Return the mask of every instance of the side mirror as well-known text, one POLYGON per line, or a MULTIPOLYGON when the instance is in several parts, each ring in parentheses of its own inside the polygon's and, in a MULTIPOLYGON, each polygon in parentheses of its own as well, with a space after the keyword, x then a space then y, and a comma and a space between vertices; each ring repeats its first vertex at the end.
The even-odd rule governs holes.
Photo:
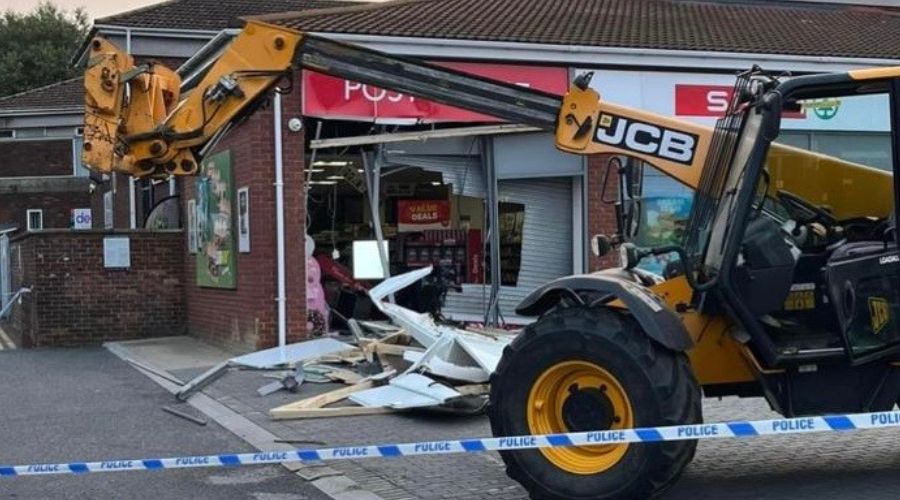
POLYGON ((608 254, 612 250, 613 246, 612 242, 608 236, 600 234, 601 235, 594 235, 591 241, 591 249, 593 254, 597 257, 602 257, 608 254))
POLYGON ((652 250, 638 247, 632 243, 624 243, 621 248, 620 252, 620 264, 625 270, 630 270, 636 267, 644 257, 652 254, 652 250))

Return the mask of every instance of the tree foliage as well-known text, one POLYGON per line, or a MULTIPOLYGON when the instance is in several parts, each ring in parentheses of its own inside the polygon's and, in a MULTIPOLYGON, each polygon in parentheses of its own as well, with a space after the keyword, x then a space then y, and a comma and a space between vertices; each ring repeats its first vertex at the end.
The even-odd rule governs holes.
POLYGON ((24 14, 7 11, 0 18, 0 96, 5 96, 56 82, 76 76, 79 72, 72 66, 71 59, 88 33, 90 24, 87 15, 82 8, 68 13, 48 1, 40 3, 33 11, 24 14))

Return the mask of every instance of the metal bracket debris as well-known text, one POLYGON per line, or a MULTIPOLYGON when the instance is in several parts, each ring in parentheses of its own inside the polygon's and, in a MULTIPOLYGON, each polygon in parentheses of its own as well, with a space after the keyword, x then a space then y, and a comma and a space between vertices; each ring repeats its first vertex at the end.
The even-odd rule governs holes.
POLYGON ((185 384, 180 390, 174 394, 179 401, 186 401, 191 396, 225 374, 230 366, 230 361, 226 361, 214 366, 202 374, 185 384))
POLYGON ((289 392, 296 393, 305 380, 305 373, 301 366, 291 374, 284 376, 279 380, 265 385, 259 388, 257 391, 260 396, 266 396, 282 390, 286 390, 289 392))

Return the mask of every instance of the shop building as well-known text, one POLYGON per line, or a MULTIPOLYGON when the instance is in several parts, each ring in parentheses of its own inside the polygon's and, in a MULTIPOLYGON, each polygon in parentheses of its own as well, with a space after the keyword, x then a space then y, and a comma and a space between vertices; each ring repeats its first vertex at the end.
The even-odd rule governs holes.
MULTIPOLYGON (((583 269, 584 158, 556 151, 549 133, 521 133, 521 129, 497 124, 489 117, 340 79, 304 71, 303 78, 303 114, 312 124, 306 132, 314 135, 321 125, 332 137, 312 139, 310 156, 316 155, 309 168, 310 233, 326 261, 331 254, 348 256, 342 263, 353 270, 351 242, 371 238, 372 194, 365 182, 366 167, 380 169, 381 190, 376 198, 393 275, 434 263, 448 267, 459 289, 449 291, 441 313, 452 320, 484 322, 488 314, 492 283, 498 287, 499 315, 510 323, 522 323, 514 317, 515 304, 538 285, 583 269), (495 203, 498 238, 499 277, 491 279, 490 205, 495 203), (374 124, 376 135, 360 135, 360 124, 374 124), (355 138, 360 145, 351 155, 341 149, 355 138), (419 134, 420 140, 403 141, 403 133, 419 134)), ((558 94, 564 93, 569 83, 568 67, 442 61, 449 66, 469 72, 558 94)))
MULTIPOLYGON (((377 239, 372 222, 380 220, 392 273, 443 260, 454 270, 462 290, 450 290, 442 313, 465 322, 499 318, 511 323, 522 321, 511 312, 521 295, 557 276, 597 269, 614 262, 592 258, 587 250, 590 235, 615 230, 614 208, 601 197, 604 174, 613 158, 568 156, 554 150, 550 134, 526 130, 380 89, 297 71, 291 91, 238 125, 210 153, 209 159, 228 159, 230 178, 219 173, 181 180, 182 210, 186 223, 185 279, 186 331, 220 342, 250 347, 269 347, 282 335, 289 340, 302 338, 311 331, 306 308, 307 280, 304 238, 313 237, 321 265, 336 260, 327 289, 333 309, 345 315, 365 314, 365 303, 356 299, 365 285, 354 283, 353 273, 366 278, 378 250, 355 263, 353 244, 377 239), (200 230, 228 219, 229 249, 202 248, 200 230), (208 185, 226 184, 229 209, 199 213, 197 207, 210 205, 208 185), (491 238, 496 257, 491 265, 491 238)), ((774 2, 642 0, 588 0, 568 3, 545 0, 434 0, 365 5, 265 16, 271 22, 388 52, 464 67, 470 71, 558 92, 582 71, 595 71, 593 82, 604 99, 712 125, 737 73, 756 64, 774 72, 808 73, 900 64, 900 41, 890 35, 900 28, 897 8, 791 1, 774 2)), ((881 125, 843 122, 864 113, 866 104, 840 103, 836 112, 819 102, 794 119, 785 139, 798 146, 821 150, 838 146, 849 155, 861 141, 881 141, 881 125)), ((226 30, 214 37, 181 67, 187 82, 192 83, 235 32, 226 30)), ((686 199, 690 193, 645 169, 644 197, 686 199)), ((877 163, 878 159, 858 157, 856 161, 877 163)), ((684 209, 669 202, 664 210, 684 209)))

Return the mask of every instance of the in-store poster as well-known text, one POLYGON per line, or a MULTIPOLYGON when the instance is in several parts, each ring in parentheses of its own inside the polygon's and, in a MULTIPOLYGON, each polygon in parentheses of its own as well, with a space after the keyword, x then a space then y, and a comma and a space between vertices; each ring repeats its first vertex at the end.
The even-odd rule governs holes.
POLYGON ((448 200, 398 200, 397 204, 398 210, 398 230, 401 232, 410 232, 434 229, 448 229, 450 225, 450 205, 448 200))
POLYGON ((232 166, 230 150, 210 156, 203 162, 201 174, 197 181, 197 234, 198 240, 197 265, 197 285, 204 287, 236 289, 236 265, 234 219, 234 191, 232 166))

